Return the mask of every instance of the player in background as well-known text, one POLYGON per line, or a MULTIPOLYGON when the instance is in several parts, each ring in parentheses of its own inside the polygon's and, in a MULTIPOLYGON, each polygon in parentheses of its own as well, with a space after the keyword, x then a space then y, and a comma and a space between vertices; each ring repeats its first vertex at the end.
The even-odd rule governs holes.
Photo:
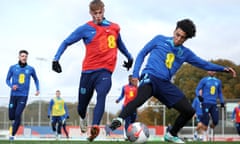
MULTIPOLYGON (((131 101, 136 97, 137 93, 137 86, 133 85, 132 80, 132 75, 129 75, 128 78, 129 83, 128 84, 123 86, 122 91, 120 96, 116 101, 116 103, 119 103, 124 97, 123 108, 131 101)), ((136 121, 137 115, 137 111, 136 109, 133 113, 124 119, 125 123, 125 132, 127 132, 127 130, 130 124, 134 123, 136 121)))
POLYGON ((134 65, 133 74, 133 80, 136 86, 140 79, 137 96, 134 100, 127 104, 123 110, 120 114, 118 118, 113 119, 112 123, 110 127, 114 130, 122 124, 122 120, 129 116, 132 113, 152 96, 155 97, 169 108, 173 108, 177 110, 180 114, 175 121, 172 128, 164 137, 165 141, 168 141, 176 143, 185 143, 182 139, 178 137, 178 133, 183 126, 192 118, 195 112, 188 100, 181 90, 173 84, 172 84, 171 80, 174 75, 184 62, 190 63, 192 65, 205 70, 212 70, 216 71, 229 72, 233 73, 234 78, 236 76, 236 72, 232 68, 219 65, 209 62, 200 58, 196 55, 189 49, 183 45, 186 40, 195 36, 196 29, 194 23, 188 19, 184 19, 177 22, 177 25, 173 33, 173 37, 169 37, 161 35, 159 35, 154 38, 148 43, 145 46, 139 53, 137 57, 134 65), (139 73, 145 57, 148 56, 148 60, 140 76, 139 73))
POLYGON ((8 71, 6 81, 7 85, 11 88, 9 106, 9 120, 13 121, 12 122, 12 124, 10 127, 10 135, 9 140, 14 140, 14 137, 17 132, 19 127, 21 123, 21 119, 22 113, 27 103, 27 101, 29 93, 30 83, 31 77, 32 77, 35 83, 36 88, 36 92, 35 95, 38 96, 40 92, 39 91, 39 81, 34 68, 31 66, 27 64, 28 52, 29 51, 24 50, 20 50, 19 53, 19 57, 18 55, 19 60, 17 64, 11 66, 8 71))
POLYGON ((69 118, 68 109, 66 104, 62 98, 61 99, 61 94, 60 90, 57 90, 54 98, 50 100, 49 106, 48 109, 48 118, 50 118, 52 127, 52 129, 56 134, 56 139, 60 139, 61 137, 61 129, 63 124, 67 117, 68 118, 69 118))
POLYGON ((235 125, 238 135, 240 135, 240 100, 238 103, 238 106, 235 107, 232 113, 232 121, 235 122, 235 125))
POLYGON ((215 71, 208 71, 208 76, 205 77, 201 79, 197 86, 195 91, 196 95, 201 103, 202 103, 202 113, 203 111, 202 117, 198 126, 196 127, 201 131, 203 131, 203 140, 206 141, 207 137, 207 132, 210 119, 210 115, 212 119, 212 123, 210 125, 210 130, 212 134, 213 132, 213 130, 218 123, 219 119, 219 114, 217 106, 217 99, 219 99, 221 104, 221 107, 224 108, 224 100, 222 92, 222 81, 215 77, 215 71))
MULTIPOLYGON (((196 121, 197 125, 199 125, 200 120, 202 116, 202 105, 198 98, 199 97, 195 97, 192 103, 192 107, 194 108, 195 112, 194 118, 196 121)), ((201 133, 199 127, 196 127, 195 131, 194 132, 194 140, 201 140, 202 138, 202 131, 201 133)))
POLYGON ((128 71, 131 67, 133 62, 133 58, 126 48, 121 38, 120 33, 120 29, 119 25, 107 20, 104 16, 105 9, 104 8, 104 3, 100 0, 94 0, 90 2, 89 9, 92 20, 86 23, 79 27, 68 37, 62 42, 60 46, 55 55, 53 62, 53 70, 57 72, 61 72, 61 67, 59 63, 60 57, 69 46, 81 40, 82 39, 85 45, 86 51, 85 57, 83 61, 79 88, 78 109, 78 113, 80 117, 80 127, 82 132, 87 132, 87 119, 86 115, 87 107, 93 95, 95 90, 97 94, 97 100, 95 108, 94 108, 92 124, 90 134, 88 138, 89 141, 93 141, 98 135, 100 130, 99 125, 103 115, 105 108, 105 103, 106 97, 111 88, 112 82, 112 74, 115 68, 117 60, 117 55, 118 49, 126 58, 127 56, 128 61, 124 61, 123 65, 128 71))

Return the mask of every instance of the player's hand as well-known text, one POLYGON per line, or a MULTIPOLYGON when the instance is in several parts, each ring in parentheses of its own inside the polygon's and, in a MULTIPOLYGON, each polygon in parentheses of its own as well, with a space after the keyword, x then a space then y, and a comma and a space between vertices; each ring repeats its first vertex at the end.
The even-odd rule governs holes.
POLYGON ((236 77, 237 76, 236 72, 233 68, 229 67, 225 68, 224 67, 224 71, 228 73, 232 73, 233 77, 236 77))
POLYGON ((52 70, 58 73, 61 73, 62 71, 61 66, 58 61, 53 61, 52 64, 52 70))
POLYGON ((68 119, 71 117, 67 116, 67 120, 68 119))
POLYGON ((202 102, 204 101, 204 98, 202 96, 198 96, 199 101, 202 102))
POLYGON ((48 119, 50 118, 49 114, 48 117, 47 115, 48 119))
POLYGON ((114 102, 119 103, 119 101, 117 100, 114 102))
POLYGON ((13 85, 12 88, 14 91, 17 90, 18 86, 17 85, 13 85))
POLYGON ((225 104, 223 103, 221 103, 221 108, 225 108, 225 104))
POLYGON ((35 96, 38 96, 40 93, 40 91, 36 91, 35 96))
POLYGON ((129 70, 132 66, 133 62, 133 59, 128 59, 127 63, 125 60, 123 66, 124 67, 127 69, 128 72, 129 70))

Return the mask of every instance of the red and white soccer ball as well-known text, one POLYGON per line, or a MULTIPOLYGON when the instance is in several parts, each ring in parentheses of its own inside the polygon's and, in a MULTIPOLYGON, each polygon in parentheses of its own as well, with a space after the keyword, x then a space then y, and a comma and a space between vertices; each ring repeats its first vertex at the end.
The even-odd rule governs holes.
POLYGON ((149 136, 149 131, 148 127, 144 124, 140 122, 135 122, 129 126, 126 133, 127 136, 129 141, 135 143, 140 144, 144 143, 148 140, 149 136))

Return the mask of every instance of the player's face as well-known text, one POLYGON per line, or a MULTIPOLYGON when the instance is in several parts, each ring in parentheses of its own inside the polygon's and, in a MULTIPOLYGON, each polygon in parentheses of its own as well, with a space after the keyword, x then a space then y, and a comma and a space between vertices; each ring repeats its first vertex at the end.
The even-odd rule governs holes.
POLYGON ((91 11, 90 10, 91 17, 92 15, 93 20, 96 24, 100 24, 102 21, 104 17, 104 8, 102 8, 97 10, 91 11))
POLYGON ((21 53, 19 56, 19 61, 22 63, 27 63, 27 61, 28 55, 25 53, 21 53))
POLYGON ((59 97, 60 97, 60 93, 61 95, 60 91, 56 91, 56 96, 59 97))
POLYGON ((173 40, 175 46, 177 46, 181 45, 185 42, 186 38, 186 34, 182 29, 178 28, 174 31, 174 35, 173 40))
POLYGON ((216 72, 214 71, 208 71, 208 73, 210 76, 214 76, 216 72))

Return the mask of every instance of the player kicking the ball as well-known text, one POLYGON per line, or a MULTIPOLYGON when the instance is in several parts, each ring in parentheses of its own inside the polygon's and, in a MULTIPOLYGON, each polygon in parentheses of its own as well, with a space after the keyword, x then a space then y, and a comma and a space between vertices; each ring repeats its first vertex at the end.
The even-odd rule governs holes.
POLYGON ((183 126, 192 118, 195 112, 188 100, 181 90, 177 87, 171 82, 172 77, 185 61, 195 66, 205 70, 211 70, 216 71, 229 72, 233 73, 234 78, 236 76, 236 72, 232 68, 214 64, 204 60, 200 58, 196 55, 189 49, 183 45, 186 40, 195 36, 196 29, 194 23, 188 19, 184 19, 177 22, 177 25, 173 33, 173 37, 169 37, 161 35, 159 35, 154 38, 141 50, 136 59, 133 71, 133 79, 136 85, 140 79, 140 83, 138 89, 137 97, 132 101, 126 105, 120 114, 118 118, 114 119, 109 127, 113 130, 122 125, 122 120, 131 114, 152 96, 155 97, 169 108, 173 108, 177 110, 179 114, 172 128, 164 137, 165 141, 177 143, 184 143, 184 141, 178 137, 178 133, 183 126), (139 72, 143 63, 144 59, 149 53, 148 61, 146 65, 142 72, 140 77, 139 72))

